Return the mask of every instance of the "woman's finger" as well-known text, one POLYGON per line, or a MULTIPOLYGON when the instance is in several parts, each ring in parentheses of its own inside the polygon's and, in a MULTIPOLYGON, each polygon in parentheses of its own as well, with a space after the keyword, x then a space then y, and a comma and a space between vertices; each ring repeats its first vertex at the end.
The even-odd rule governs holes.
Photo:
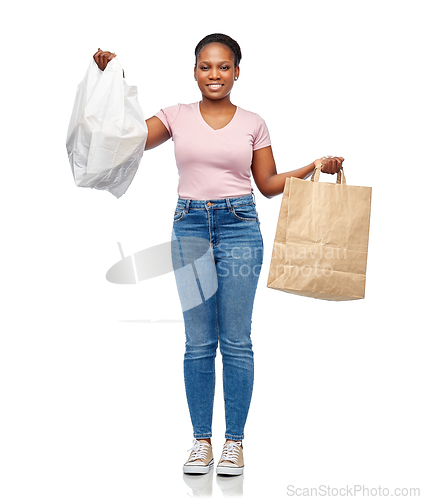
POLYGON ((94 59, 97 65, 99 66, 99 56, 101 51, 100 50, 99 48, 98 50, 93 56, 94 59))
POLYGON ((102 63, 103 65, 102 69, 105 70, 109 61, 110 52, 106 51, 108 52, 103 52, 102 57, 102 63))
POLYGON ((329 173, 329 167, 330 161, 328 157, 323 157, 322 162, 321 172, 325 173, 329 173))
POLYGON ((335 172, 331 172, 333 173, 337 173, 341 170, 342 166, 343 158, 341 157, 335 157, 335 172))
POLYGON ((337 157, 335 157, 333 163, 333 167, 331 173, 331 174, 335 174, 338 173, 341 167, 341 160, 337 157))
POLYGON ((98 55, 98 59, 99 63, 98 65, 101 70, 104 70, 104 62, 105 64, 103 52, 102 52, 98 55))

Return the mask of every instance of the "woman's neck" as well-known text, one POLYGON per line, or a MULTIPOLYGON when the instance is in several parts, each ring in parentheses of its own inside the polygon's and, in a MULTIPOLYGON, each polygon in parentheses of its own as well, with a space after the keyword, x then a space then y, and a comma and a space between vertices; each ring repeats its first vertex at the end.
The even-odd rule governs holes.
POLYGON ((202 100, 200 102, 200 108, 202 112, 209 114, 214 114, 212 113, 218 114, 230 111, 237 106, 232 104, 230 100, 230 96, 229 95, 224 98, 220 100, 212 100, 202 96, 202 100))

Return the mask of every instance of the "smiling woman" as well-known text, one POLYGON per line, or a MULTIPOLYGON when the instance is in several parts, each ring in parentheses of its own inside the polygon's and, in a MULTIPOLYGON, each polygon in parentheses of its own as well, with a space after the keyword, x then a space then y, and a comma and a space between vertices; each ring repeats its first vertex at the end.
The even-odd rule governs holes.
POLYGON ((235 112, 235 106, 230 103, 229 96, 235 81, 238 79, 240 70, 239 65, 241 58, 241 51, 237 43, 233 40, 228 40, 229 46, 224 43, 225 39, 216 37, 209 36, 200 42, 195 50, 196 60, 194 71, 194 75, 202 94, 202 109, 207 107, 204 103, 204 99, 216 100, 220 101, 228 98, 229 103, 234 110, 232 114, 235 112))
MULTIPOLYGON (((195 51, 194 77, 201 93, 201 100, 195 103, 174 105, 163 109, 147 120, 148 134, 146 149, 152 149, 172 138, 179 175, 178 200, 174 213, 172 240, 176 243, 183 262, 195 251, 184 243, 191 237, 203 239, 209 246, 213 259, 211 263, 197 265, 192 280, 176 274, 176 281, 182 306, 190 294, 203 299, 199 305, 183 308, 186 338, 184 361, 184 379, 194 438, 190 456, 182 470, 189 473, 207 473, 214 464, 211 445, 213 404, 215 388, 215 359, 218 343, 222 354, 226 428, 226 441, 216 470, 218 474, 242 474, 244 467, 242 440, 252 395, 254 375, 254 357, 251 339, 251 322, 254 299, 263 258, 263 242, 251 184, 251 175, 262 194, 269 198, 282 193, 287 177, 305 178, 310 175, 316 164, 323 164, 322 172, 338 173, 344 159, 331 157, 316 160, 305 167, 277 175, 268 128, 264 120, 256 113, 245 110, 231 102, 231 92, 240 75, 241 50, 237 42, 228 36, 219 33, 206 36, 197 45, 195 51), (202 275, 210 279, 210 287, 216 283, 216 292, 209 298, 209 283, 202 280, 202 275)), ((103 71, 113 54, 99 52, 93 57, 103 71)))

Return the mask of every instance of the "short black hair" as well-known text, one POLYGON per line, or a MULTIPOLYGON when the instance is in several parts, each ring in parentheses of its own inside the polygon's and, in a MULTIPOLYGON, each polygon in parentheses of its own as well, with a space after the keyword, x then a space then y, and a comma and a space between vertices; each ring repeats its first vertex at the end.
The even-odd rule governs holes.
POLYGON ((198 43, 195 49, 195 68, 197 65, 197 58, 200 52, 204 46, 210 43, 220 43, 228 47, 234 55, 234 61, 236 68, 239 64, 242 56, 240 47, 238 43, 233 39, 227 35, 219 33, 215 33, 206 36, 198 43))

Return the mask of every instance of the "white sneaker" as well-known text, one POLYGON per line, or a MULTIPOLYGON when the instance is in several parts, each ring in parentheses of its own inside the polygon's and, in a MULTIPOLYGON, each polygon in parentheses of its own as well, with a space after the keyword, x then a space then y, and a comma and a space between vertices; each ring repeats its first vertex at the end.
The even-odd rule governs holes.
POLYGON ((186 473, 204 474, 209 472, 210 468, 214 466, 214 462, 212 450, 212 446, 205 440, 201 440, 193 439, 193 447, 187 451, 191 451, 189 458, 183 467, 183 472, 186 473))

